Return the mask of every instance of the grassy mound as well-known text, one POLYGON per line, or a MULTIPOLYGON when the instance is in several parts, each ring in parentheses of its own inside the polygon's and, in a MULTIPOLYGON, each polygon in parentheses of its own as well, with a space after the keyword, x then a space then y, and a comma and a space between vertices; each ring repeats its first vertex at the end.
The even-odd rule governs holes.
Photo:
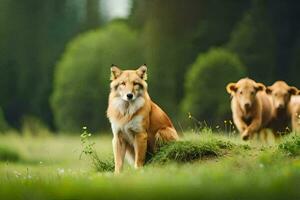
POLYGON ((158 163, 177 162, 181 163, 185 162, 189 162, 197 160, 220 156, 224 154, 228 150, 232 149, 235 145, 229 141, 225 141, 214 139, 208 139, 210 140, 196 141, 179 141, 168 143, 161 147, 157 153, 153 155, 152 159, 148 162, 153 163, 158 163))
POLYGON ((18 152, 10 148, 4 146, 0 146, 0 161, 10 161, 12 162, 19 161, 21 157, 18 152))
POLYGON ((300 154, 300 136, 298 135, 290 135, 285 138, 284 139, 278 146, 279 150, 283 151, 285 153, 290 156, 299 156, 300 154))
MULTIPOLYGON (((156 153, 152 154, 147 154, 146 159, 146 165, 157 164, 162 164, 171 162, 184 163, 191 162, 204 159, 220 157, 233 151, 240 150, 248 150, 251 148, 247 145, 233 142, 229 140, 229 138, 214 134, 210 134, 194 135, 189 134, 183 140, 160 144, 158 149, 156 153)), ((99 157, 94 147, 95 143, 90 141, 91 134, 86 131, 86 128, 81 136, 81 139, 83 148, 82 153, 88 157, 92 163, 94 169, 99 172, 110 172, 114 170, 114 164, 113 159, 103 159, 103 157, 99 157)))
POLYGON ((220 154, 219 149, 217 146, 209 144, 199 144, 188 141, 181 141, 177 142, 174 142, 167 144, 160 148, 160 149, 153 157, 150 161, 150 163, 164 163, 172 161, 181 162, 188 162, 209 157, 216 157, 220 154))
MULTIPOLYGON (((149 158, 149 159, 146 163, 147 165, 152 164, 159 163, 157 164, 162 164, 170 162, 176 162, 181 163, 190 162, 198 160, 210 158, 214 158, 225 154, 229 150, 230 150, 237 145, 230 142, 216 139, 208 139, 210 140, 198 141, 179 141, 167 143, 161 146, 157 152, 149 158)), ((94 150, 90 155, 94 169, 99 172, 110 172, 114 170, 114 164, 112 159, 103 160, 99 158, 94 150)))

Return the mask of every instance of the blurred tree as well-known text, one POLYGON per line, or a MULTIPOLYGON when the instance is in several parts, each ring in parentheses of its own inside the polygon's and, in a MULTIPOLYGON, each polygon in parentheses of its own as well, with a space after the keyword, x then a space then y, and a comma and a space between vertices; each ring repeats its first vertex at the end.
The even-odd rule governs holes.
POLYGON ((216 46, 224 44, 228 39, 231 31, 236 22, 240 17, 249 4, 249 1, 241 1, 237 2, 232 0, 222 2, 222 7, 219 0, 193 0, 188 2, 181 0, 153 1, 139 0, 135 0, 132 7, 133 11, 130 17, 130 21, 134 28, 142 29, 142 39, 145 45, 146 61, 149 65, 150 92, 153 98, 158 100, 157 102, 170 113, 176 114, 177 110, 173 107, 177 107, 183 96, 183 89, 184 75, 188 67, 194 60, 199 52, 205 51, 212 46, 216 46), (163 84, 159 81, 161 77, 165 77, 163 84))
POLYGON ((280 79, 295 82, 296 78, 292 75, 298 72, 294 70, 295 62, 293 56, 295 55, 297 40, 300 34, 299 17, 300 19, 300 2, 291 0, 284 1, 276 0, 272 1, 268 0, 252 0, 252 6, 250 10, 246 12, 242 20, 233 32, 230 40, 227 46, 232 50, 238 54, 249 69, 249 75, 259 81, 270 84, 276 80, 280 79))
POLYGON ((8 130, 10 128, 6 120, 2 109, 0 107, 0 132, 4 132, 8 130))
POLYGON ((245 13, 245 14, 241 21, 236 28, 232 33, 231 38, 227 46, 230 49, 234 52, 237 53, 248 68, 249 76, 255 79, 260 82, 263 82, 269 85, 273 80, 275 73, 276 61, 275 63, 276 51, 276 40, 272 28, 270 24, 270 19, 266 12, 267 10, 266 4, 260 0, 253 0, 253 4, 251 10, 245 13))
POLYGON ((96 28, 100 26, 101 22, 100 13, 100 0, 86 0, 86 16, 84 22, 83 29, 87 30, 90 29, 96 28))
MULTIPOLYGON (((299 76, 295 77, 293 73, 300 74, 300 70, 296 71, 294 67, 295 53, 296 49, 298 48, 300 35, 300 25, 299 21, 300 17, 300 1, 288 0, 283 1, 281 0, 266 0, 265 3, 267 7, 267 13, 270 19, 270 25, 274 34, 276 41, 276 55, 275 60, 276 64, 274 81, 275 80, 281 79, 289 81, 294 81, 299 80, 299 76)), ((299 65, 297 69, 300 69, 299 65)))
POLYGON ((229 96, 226 92, 226 85, 230 82, 236 81, 245 76, 246 70, 244 66, 236 54, 231 53, 225 49, 210 49, 207 53, 199 54, 196 60, 187 73, 185 77, 185 95, 181 105, 182 116, 186 116, 190 112, 197 120, 212 123, 219 123, 230 116, 230 100, 229 96))
POLYGON ((83 126, 88 126, 91 131, 105 130, 109 127, 105 112, 107 107, 109 84, 110 67, 112 63, 121 65, 121 67, 128 68, 137 67, 142 64, 144 60, 140 43, 137 39, 137 35, 123 22, 114 22, 102 29, 85 33, 76 38, 70 42, 62 58, 57 65, 55 73, 54 89, 51 100, 53 110, 56 124, 59 129, 65 131, 80 131, 83 126))
POLYGON ((63 51, 66 42, 80 30, 84 30, 96 26, 96 21, 86 26, 95 14, 89 14, 94 10, 93 6, 96 2, 87 0, 86 13, 82 11, 84 7, 81 0, 56 0, 48 1, 30 0, 22 2, 15 0, 5 0, 1 3, 0 12, 0 38, 0 68, 1 72, 0 77, 0 87, 2 96, 0 104, 3 108, 9 122, 16 126, 20 127, 20 122, 23 115, 34 115, 40 118, 51 126, 52 124, 52 114, 49 103, 49 97, 52 89, 53 67, 63 51), (86 15, 91 17, 84 17, 86 15))
POLYGON ((300 89, 300 56, 300 37, 299 35, 298 39, 295 44, 293 48, 292 54, 291 57, 291 69, 289 75, 289 83, 294 85, 295 86, 299 89, 300 89))

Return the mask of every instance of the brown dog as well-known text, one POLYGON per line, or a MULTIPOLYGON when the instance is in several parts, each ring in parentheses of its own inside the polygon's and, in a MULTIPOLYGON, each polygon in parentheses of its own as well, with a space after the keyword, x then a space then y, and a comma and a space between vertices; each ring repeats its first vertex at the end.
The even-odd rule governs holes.
POLYGON ((286 82, 282 81, 276 81, 273 85, 266 88, 266 93, 272 97, 273 110, 272 113, 272 119, 268 127, 272 129, 275 135, 275 136, 279 136, 287 132, 291 119, 290 101, 292 96, 292 95, 296 95, 297 91, 298 91, 297 88, 288 85, 286 82))
POLYGON ((240 80, 236 83, 229 83, 226 88, 228 93, 231 94, 232 99, 231 102, 231 108, 234 122, 237 128, 241 134, 243 140, 247 140, 253 137, 254 133, 258 133, 261 129, 265 128, 271 119, 272 113, 272 106, 271 101, 265 92, 265 87, 262 83, 257 83, 249 78, 245 78, 240 80))
POLYGON ((178 140, 178 135, 171 121, 161 108, 151 100, 147 91, 147 85, 146 81, 147 77, 147 67, 143 65, 136 70, 127 70, 123 71, 116 66, 112 66, 111 71, 111 82, 110 86, 111 90, 109 97, 109 103, 107 111, 107 115, 111 123, 113 135, 113 147, 115 166, 115 172, 119 173, 122 168, 125 155, 129 160, 134 162, 135 169, 143 166, 145 160, 146 152, 154 152, 158 140, 167 141, 178 140))

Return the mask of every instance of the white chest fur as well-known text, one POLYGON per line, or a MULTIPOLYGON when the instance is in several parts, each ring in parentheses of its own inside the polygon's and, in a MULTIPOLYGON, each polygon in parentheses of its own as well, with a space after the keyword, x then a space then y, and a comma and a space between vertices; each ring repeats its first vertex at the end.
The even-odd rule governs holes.
POLYGON ((124 123, 122 123, 116 120, 112 119, 110 119, 112 130, 112 131, 114 135, 121 134, 128 142, 132 144, 134 139, 134 134, 137 133, 141 132, 143 131, 142 120, 143 122, 143 117, 138 115, 134 117, 131 120, 124 123))

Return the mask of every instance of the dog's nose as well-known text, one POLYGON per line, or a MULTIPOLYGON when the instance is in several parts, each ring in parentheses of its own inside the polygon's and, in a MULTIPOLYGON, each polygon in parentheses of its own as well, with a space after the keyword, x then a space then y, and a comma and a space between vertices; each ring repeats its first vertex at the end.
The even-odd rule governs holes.
POLYGON ((127 97, 130 101, 133 97, 133 94, 132 93, 128 93, 127 96, 127 97))

